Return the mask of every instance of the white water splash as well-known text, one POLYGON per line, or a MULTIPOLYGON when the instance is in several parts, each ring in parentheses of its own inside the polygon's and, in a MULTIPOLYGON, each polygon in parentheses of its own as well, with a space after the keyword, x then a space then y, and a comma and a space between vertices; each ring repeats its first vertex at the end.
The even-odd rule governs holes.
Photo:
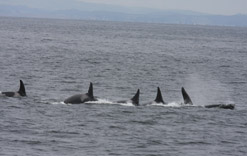
POLYGON ((56 105, 70 105, 72 104, 67 104, 62 101, 60 102, 48 102, 49 104, 56 105))
POLYGON ((181 102, 179 102, 173 101, 175 102, 170 102, 166 104, 160 103, 155 103, 155 102, 148 106, 154 106, 169 107, 186 107, 190 106, 190 107, 194 105, 186 105, 181 102))
MULTIPOLYGON (((87 104, 102 104, 107 105, 107 104, 111 105, 115 105, 128 106, 135 107, 135 105, 134 105, 130 102, 125 103, 121 103, 113 102, 107 99, 98 99, 98 101, 89 101, 84 103, 87 104)), ((160 103, 158 103, 154 102, 148 105, 144 105, 140 104, 140 106, 151 106, 168 107, 179 107, 196 106, 194 105, 186 105, 181 102, 173 101, 175 102, 170 102, 166 104, 160 103)), ((67 104, 62 101, 60 102, 43 102, 46 103, 54 105, 74 105, 72 104, 67 104)))
POLYGON ((107 99, 97 99, 97 101, 89 101, 85 103, 91 104, 89 103, 94 104, 110 104, 114 103, 107 99))
POLYGON ((191 74, 187 79, 186 85, 184 87, 188 94, 189 94, 194 105, 201 106, 218 103, 233 103, 233 102, 229 93, 230 92, 229 88, 228 88, 220 82, 212 78, 208 75, 203 77, 201 75, 195 74, 191 74))
POLYGON ((89 103, 94 104, 106 104, 115 105, 130 106, 135 106, 133 104, 129 102, 125 103, 119 103, 113 102, 107 99, 98 99, 98 101, 90 101, 85 103, 87 103, 91 104, 89 103))
POLYGON ((116 104, 124 106, 135 106, 131 103, 129 102, 127 103, 113 103, 116 104))

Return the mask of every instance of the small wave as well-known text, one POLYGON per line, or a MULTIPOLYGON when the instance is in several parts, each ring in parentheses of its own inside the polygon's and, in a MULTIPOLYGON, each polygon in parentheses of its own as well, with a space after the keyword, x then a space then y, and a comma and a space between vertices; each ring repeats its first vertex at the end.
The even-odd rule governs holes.
POLYGON ((49 38, 45 38, 40 40, 42 41, 40 42, 49 42, 54 40, 49 38))
POLYGON ((195 144, 198 145, 199 144, 204 145, 208 145, 212 144, 204 141, 182 141, 184 142, 180 141, 179 140, 178 144, 183 145, 190 145, 191 143, 191 145, 195 144))
POLYGON ((38 140, 13 140, 14 142, 27 143, 25 144, 35 145, 42 144, 42 142, 38 140))

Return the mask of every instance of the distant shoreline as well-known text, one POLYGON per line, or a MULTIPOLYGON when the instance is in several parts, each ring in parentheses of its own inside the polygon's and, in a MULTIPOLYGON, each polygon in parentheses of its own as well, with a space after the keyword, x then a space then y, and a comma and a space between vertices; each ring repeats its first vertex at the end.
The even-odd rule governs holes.
POLYGON ((240 28, 247 28, 247 26, 239 26, 223 25, 211 25, 195 24, 184 24, 170 23, 154 22, 144 22, 128 21, 121 21, 105 20, 89 19, 81 19, 63 18, 47 17, 39 17, 23 16, 1 16, 0 14, 0 19, 3 18, 11 18, 15 19, 13 18, 20 19, 22 18, 27 19, 34 19, 41 20, 39 19, 50 20, 63 20, 80 21, 84 21, 101 22, 111 22, 128 23, 135 23, 152 24, 156 24, 173 25, 179 25, 183 26, 181 25, 192 26, 197 26, 214 27, 228 27, 235 28, 233 27, 240 28))

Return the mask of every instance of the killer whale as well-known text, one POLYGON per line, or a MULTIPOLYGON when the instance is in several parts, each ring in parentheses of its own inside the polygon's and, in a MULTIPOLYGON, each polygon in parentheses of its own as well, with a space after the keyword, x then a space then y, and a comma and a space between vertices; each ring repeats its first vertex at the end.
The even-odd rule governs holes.
POLYGON ((127 100, 118 101, 115 103, 131 103, 136 106, 139 106, 139 98, 140 90, 138 89, 136 93, 131 99, 127 100))
POLYGON ((27 96, 26 93, 24 84, 22 80, 20 80, 20 86, 18 91, 16 92, 2 92, 0 93, 4 96, 11 97, 22 97, 27 96))
POLYGON ((64 103, 67 104, 80 104, 90 101, 96 101, 98 100, 94 97, 93 92, 93 85, 91 81, 89 87, 89 88, 87 93, 83 94, 77 94, 70 97, 64 100, 64 103))
POLYGON ((157 87, 157 94, 155 99, 153 103, 159 103, 166 104, 163 99, 162 94, 159 87, 157 87))
MULTIPOLYGON (((214 104, 210 105, 206 105, 203 107, 208 108, 215 108, 230 109, 234 109, 235 107, 235 105, 233 104, 214 104)), ((188 104, 193 105, 193 103, 190 97, 183 87, 182 86, 181 91, 183 96, 184 102, 184 104, 188 104)))
POLYGON ((155 99, 153 100, 155 101, 148 102, 142 105, 144 105, 145 106, 157 104, 166 104, 168 103, 164 102, 162 95, 162 94, 159 87, 157 87, 157 94, 155 99))
POLYGON ((183 86, 181 89, 181 90, 184 101, 184 104, 188 104, 193 105, 193 103, 190 97, 185 90, 183 86))

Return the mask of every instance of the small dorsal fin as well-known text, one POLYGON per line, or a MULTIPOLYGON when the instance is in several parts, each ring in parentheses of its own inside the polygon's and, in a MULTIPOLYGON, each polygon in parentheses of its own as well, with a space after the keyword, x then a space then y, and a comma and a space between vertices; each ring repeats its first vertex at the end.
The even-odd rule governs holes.
POLYGON ((22 80, 20 80, 20 87, 18 93, 22 96, 26 96, 26 93, 24 84, 22 80))
POLYGON ((139 98, 140 90, 138 89, 136 93, 133 97, 132 99, 131 97, 132 102, 135 106, 139 106, 139 98))
POLYGON ((89 85, 88 93, 87 93, 89 97, 94 97, 93 94, 93 85, 91 81, 90 83, 90 87, 89 85))
POLYGON ((165 104, 165 101, 164 103, 163 99, 159 86, 157 89, 157 95, 155 100, 153 100, 157 103, 161 103, 165 104))
POLYGON ((188 104, 193 105, 191 98, 189 96, 183 87, 181 88, 183 89, 181 89, 184 101, 184 104, 188 104))

